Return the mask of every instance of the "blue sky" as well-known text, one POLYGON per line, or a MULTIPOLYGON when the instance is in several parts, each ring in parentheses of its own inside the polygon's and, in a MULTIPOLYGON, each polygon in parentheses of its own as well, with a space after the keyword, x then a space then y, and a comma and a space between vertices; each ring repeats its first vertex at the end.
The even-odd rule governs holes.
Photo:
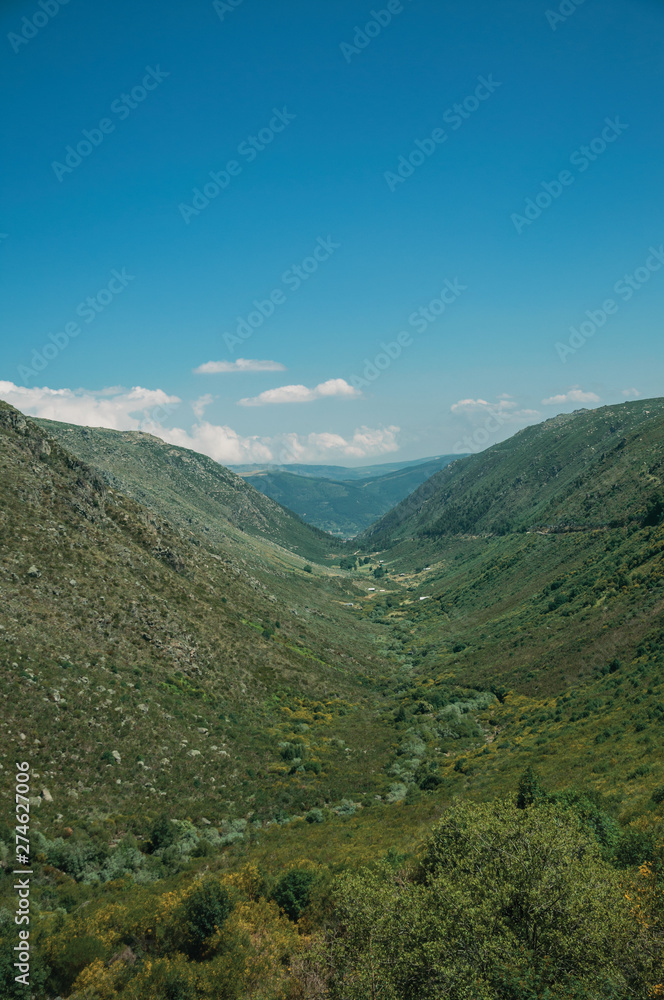
POLYGON ((386 3, 248 0, 100 5, 38 1, 3 4, 0 20, 0 70, 6 101, 0 239, 2 279, 0 395, 27 412, 82 423, 149 430, 225 461, 302 461, 356 464, 479 449, 555 412, 662 394, 661 314, 664 301, 664 133, 662 129, 664 9, 656 0, 563 1, 481 0, 465 5, 437 0, 390 0, 386 3))

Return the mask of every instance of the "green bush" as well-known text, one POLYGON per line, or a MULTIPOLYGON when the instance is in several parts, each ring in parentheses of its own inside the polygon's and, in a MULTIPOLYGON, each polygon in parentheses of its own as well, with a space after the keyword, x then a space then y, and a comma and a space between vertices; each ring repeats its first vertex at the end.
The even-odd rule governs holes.
POLYGON ((301 869, 293 869, 285 874, 279 881, 273 891, 271 897, 292 921, 298 920, 310 901, 312 890, 317 880, 317 874, 309 869, 303 868, 301 869))
POLYGON ((155 821, 152 826, 149 837, 152 852, 169 847, 174 841, 176 836, 176 832, 168 816, 163 812, 155 821))
POLYGON ((571 809, 547 803, 523 810, 507 802, 482 805, 466 804, 449 809, 429 840, 422 859, 410 874, 398 873, 385 862, 359 872, 342 875, 333 894, 333 916, 328 936, 328 967, 331 973, 330 996, 335 1000, 362 1000, 373 995, 392 1000, 558 1000, 599 1000, 648 996, 661 973, 662 943, 647 921, 636 924, 618 872, 602 859, 599 846, 571 809))
POLYGON ((191 958, 199 962, 205 956, 207 943, 218 928, 222 928, 233 908, 233 904, 226 889, 210 879, 206 879, 184 902, 176 913, 176 922, 179 940, 176 936, 176 946, 191 958))
POLYGON ((516 803, 517 809, 524 809, 545 797, 545 793, 538 774, 530 764, 520 778, 516 803))

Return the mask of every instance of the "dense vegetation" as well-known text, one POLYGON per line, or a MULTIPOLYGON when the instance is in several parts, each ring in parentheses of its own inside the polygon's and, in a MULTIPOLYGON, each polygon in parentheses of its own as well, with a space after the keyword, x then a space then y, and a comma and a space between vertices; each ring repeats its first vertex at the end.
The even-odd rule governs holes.
POLYGON ((32 800, 34 991, 38 997, 117 998, 407 998, 448 997, 452 1000, 596 1000, 663 996, 664 767, 661 753, 664 712, 664 506, 661 477, 664 404, 653 400, 558 418, 441 472, 360 542, 345 548, 201 459, 151 438, 39 425, 0 405, 0 664, 3 736, 0 841, 0 975, 12 997, 10 951, 14 942, 10 805, 13 761, 30 759, 35 779, 32 800), (221 488, 249 497, 242 525, 221 488), (561 467, 550 479, 540 456, 558 454, 561 467), (75 443, 77 458, 53 438, 75 443))

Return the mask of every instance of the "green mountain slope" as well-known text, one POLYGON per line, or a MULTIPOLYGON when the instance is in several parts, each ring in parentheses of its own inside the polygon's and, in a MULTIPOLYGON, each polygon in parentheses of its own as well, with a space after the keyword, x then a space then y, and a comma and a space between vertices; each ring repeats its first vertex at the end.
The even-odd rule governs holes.
MULTIPOLYGON (((35 855, 36 946, 51 969, 50 994, 80 999, 186 993, 186 976, 195 975, 213 997, 229 981, 246 983, 243 994, 301 998, 318 987, 315 943, 330 925, 329 893, 339 874, 379 860, 388 874, 415 853, 434 822, 451 804, 514 799, 521 774, 533 794, 567 831, 587 831, 623 888, 649 870, 654 894, 663 838, 664 768, 661 752, 664 711, 664 509, 660 494, 664 401, 653 400, 557 418, 438 473, 361 539, 369 562, 350 574, 316 563, 308 573, 303 556, 230 522, 220 501, 205 509, 197 459, 167 464, 161 442, 142 442, 137 461, 130 437, 93 434, 90 451, 109 449, 97 471, 54 441, 49 429, 0 404, 0 671, 3 816, 13 813, 13 787, 7 778, 15 760, 29 760, 34 774, 31 818, 35 855), (211 960, 180 956, 181 908, 199 879, 227 887, 236 908, 211 960), (303 907, 300 928, 280 913, 274 899, 303 907), (303 954, 315 964, 307 980, 303 954)), ((0 916, 14 904, 10 867, 12 831, 0 822, 0 916)), ((379 893, 379 882, 354 874, 352 901, 379 893)), ((521 996, 520 979, 495 997, 521 996)), ((382 911, 380 901, 369 906, 367 920, 382 911)), ((0 923, 0 976, 5 934, 0 923)))
POLYGON ((378 477, 348 480, 309 476, 284 472, 261 471, 245 477, 255 488, 296 513, 306 522, 335 535, 350 538, 363 531, 441 468, 454 460, 454 456, 445 456, 426 463, 413 465, 391 471, 378 477))
POLYGON ((229 533, 244 532, 276 543, 314 561, 322 561, 339 544, 314 527, 305 526, 296 515, 268 499, 237 475, 208 457, 183 448, 170 445, 151 435, 140 432, 121 432, 100 428, 88 428, 40 419, 39 424, 68 450, 100 472, 108 483, 140 502, 146 504, 183 530, 202 532, 219 541, 229 533))
POLYGON ((420 536, 437 537, 467 533, 501 533, 535 527, 565 529, 606 526, 614 522, 624 523, 641 515, 661 487, 664 402, 658 398, 562 415, 526 429, 482 453, 455 462, 427 482, 365 533, 366 541, 378 548, 402 538, 420 536))
MULTIPOLYGON (((367 676, 375 672, 374 641, 381 628, 359 627, 349 648, 347 603, 357 596, 349 579, 321 568, 306 573, 302 557, 247 533, 231 534, 225 521, 208 532, 183 531, 156 512, 163 500, 150 507, 136 502, 50 438, 45 429, 4 404, 0 406, 0 664, 3 704, 4 762, 26 754, 56 803, 40 815, 49 823, 59 811, 72 826, 84 818, 149 813, 166 797, 176 816, 206 815, 214 821, 248 814, 270 820, 278 810, 293 811, 340 799, 350 786, 373 788, 382 776, 350 767, 343 749, 347 734, 358 727, 357 738, 377 761, 390 734, 377 733, 365 691, 367 676), (282 756, 279 743, 295 737, 294 712, 322 720, 311 726, 311 767, 283 785, 291 766, 282 756)), ((265 510, 277 507, 240 482, 239 496, 255 495, 265 510)), ((295 520, 303 535, 311 530, 295 520)), ((191 499, 183 487, 183 505, 191 499)))

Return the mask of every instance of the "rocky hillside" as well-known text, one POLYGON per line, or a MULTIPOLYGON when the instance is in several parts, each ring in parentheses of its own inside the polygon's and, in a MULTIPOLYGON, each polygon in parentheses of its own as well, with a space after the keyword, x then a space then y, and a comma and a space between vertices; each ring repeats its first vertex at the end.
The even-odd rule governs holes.
POLYGON ((329 553, 339 547, 339 543, 315 528, 303 524, 297 515, 260 493, 238 475, 204 455, 172 445, 144 432, 122 432, 99 428, 89 428, 52 421, 36 421, 50 437, 54 437, 68 450, 97 471, 109 485, 147 506, 186 532, 202 533, 218 543, 230 533, 242 532, 271 541, 314 561, 324 561, 329 553))

